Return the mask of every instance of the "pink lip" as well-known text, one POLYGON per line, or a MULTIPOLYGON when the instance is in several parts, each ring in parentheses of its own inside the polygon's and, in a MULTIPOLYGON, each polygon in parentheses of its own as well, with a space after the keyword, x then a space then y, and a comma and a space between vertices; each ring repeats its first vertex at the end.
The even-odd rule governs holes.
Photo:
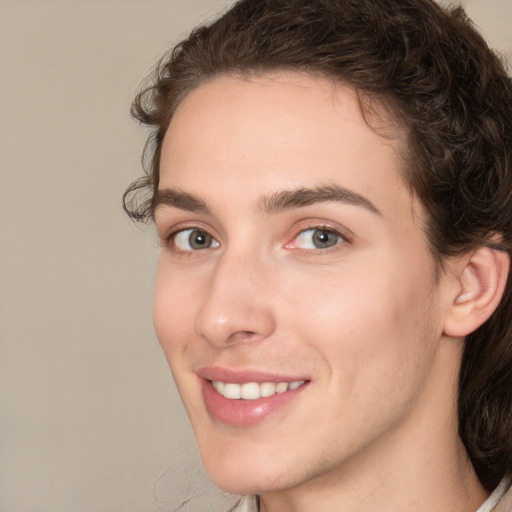
POLYGON ((258 424, 277 411, 291 403, 303 390, 309 384, 309 379, 302 377, 294 377, 280 376, 276 374, 250 371, 241 371, 215 367, 203 367, 197 373, 200 378, 204 402, 211 417, 219 422, 233 426, 246 427, 258 424), (238 400, 228 399, 218 393, 212 386, 211 380, 241 384, 249 382, 290 382, 305 380, 305 384, 294 390, 290 390, 283 393, 252 400, 238 400))
POLYGON ((205 366, 207 367, 202 367, 197 370, 197 375, 203 379, 220 381, 225 382, 241 384, 249 382, 263 383, 264 382, 292 382, 302 380, 308 381, 310 378, 306 376, 286 376, 276 373, 245 370, 239 370, 213 366, 205 366))

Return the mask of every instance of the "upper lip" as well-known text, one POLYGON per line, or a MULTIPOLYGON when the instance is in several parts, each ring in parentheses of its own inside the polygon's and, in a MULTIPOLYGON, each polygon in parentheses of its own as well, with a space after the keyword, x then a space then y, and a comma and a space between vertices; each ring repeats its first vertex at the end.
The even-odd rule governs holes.
POLYGON ((291 376, 287 375, 283 375, 276 372, 272 372, 255 370, 246 370, 236 369, 214 366, 205 366, 198 369, 196 373, 200 377, 207 380, 222 381, 222 382, 240 384, 251 382, 259 383, 270 382, 294 382, 303 380, 305 381, 310 379, 302 375, 291 376))

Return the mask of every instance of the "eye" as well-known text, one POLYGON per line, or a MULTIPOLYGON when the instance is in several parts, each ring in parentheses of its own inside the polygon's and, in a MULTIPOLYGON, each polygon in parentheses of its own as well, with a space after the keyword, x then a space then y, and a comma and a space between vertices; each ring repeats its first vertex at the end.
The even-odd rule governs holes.
POLYGON ((317 228, 305 230, 299 233, 292 243, 292 247, 302 249, 325 249, 333 247, 346 240, 338 233, 332 230, 317 228))
POLYGON ((211 248, 219 247, 220 244, 206 231, 198 229, 186 229, 175 233, 172 237, 172 241, 176 249, 183 251, 193 251, 211 248))

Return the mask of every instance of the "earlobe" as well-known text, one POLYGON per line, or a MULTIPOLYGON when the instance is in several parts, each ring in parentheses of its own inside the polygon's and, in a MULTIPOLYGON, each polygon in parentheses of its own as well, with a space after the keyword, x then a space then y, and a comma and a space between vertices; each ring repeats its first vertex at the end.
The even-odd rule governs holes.
POLYGON ((457 292, 455 296, 445 319, 444 332, 447 336, 458 337, 464 337, 474 331, 488 319, 497 307, 502 297, 506 283, 509 269, 509 257, 507 253, 482 246, 470 254, 469 258, 465 258, 457 279, 457 292))

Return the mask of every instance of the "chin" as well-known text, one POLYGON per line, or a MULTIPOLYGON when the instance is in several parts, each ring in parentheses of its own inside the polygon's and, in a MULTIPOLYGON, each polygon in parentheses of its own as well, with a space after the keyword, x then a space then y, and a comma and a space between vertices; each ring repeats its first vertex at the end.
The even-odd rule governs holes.
POLYGON ((286 463, 277 460, 269 454, 261 454, 256 455, 247 453, 246 457, 227 457, 220 459, 203 459, 203 465, 208 476, 215 485, 224 491, 233 494, 241 495, 262 494, 280 491, 299 485, 301 481, 300 475, 285 469, 286 463))
POLYGON ((254 468, 250 461, 244 464, 244 470, 233 469, 238 468, 238 464, 234 465, 226 464, 220 461, 209 464, 203 464, 207 475, 216 486, 224 491, 232 494, 243 495, 256 494, 266 490, 271 480, 270 475, 266 476, 261 474, 259 470, 254 468))
MULTIPOLYGON (((251 474, 251 470, 249 467, 247 470, 248 475, 243 476, 237 475, 232 477, 226 476, 221 476, 218 478, 214 478, 210 477, 211 481, 220 489, 228 493, 238 495, 249 495, 258 494, 258 495, 280 491, 293 486, 280 483, 271 475, 267 475, 262 478, 251 474)), ((219 475, 211 475, 216 477, 219 475)))
POLYGON ((216 486, 224 491, 232 494, 243 495, 258 494, 277 490, 281 487, 282 471, 276 471, 271 465, 267 464, 263 466, 250 458, 244 458, 238 457, 236 461, 229 458, 219 459, 215 460, 203 459, 203 465, 207 475, 216 486))

